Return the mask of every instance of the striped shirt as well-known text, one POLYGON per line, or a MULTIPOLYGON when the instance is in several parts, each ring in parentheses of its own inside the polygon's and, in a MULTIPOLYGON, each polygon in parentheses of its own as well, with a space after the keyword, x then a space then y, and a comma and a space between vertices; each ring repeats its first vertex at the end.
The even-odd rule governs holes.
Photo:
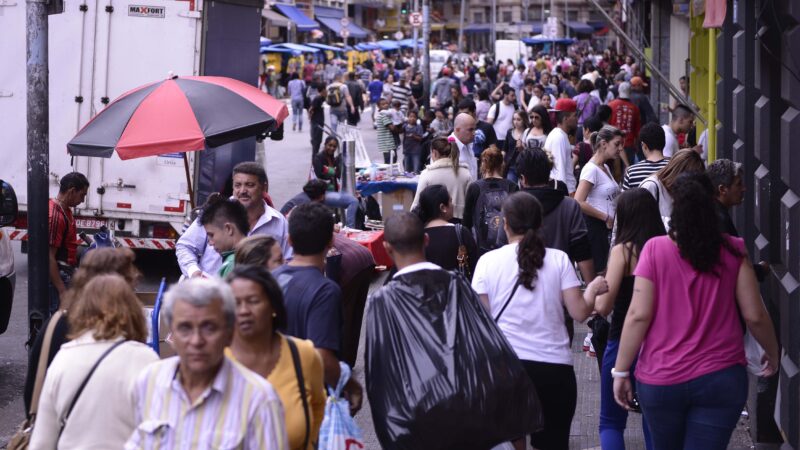
POLYGON ((642 182, 651 175, 667 165, 669 158, 665 158, 661 160, 654 162, 646 160, 641 161, 628 167, 625 172, 622 185, 622 191, 639 187, 642 182))
POLYGON ((401 110, 405 112, 408 108, 409 101, 408 100, 412 93, 411 89, 407 86, 401 86, 399 82, 392 85, 391 89, 392 95, 392 103, 396 100, 401 102, 401 110))
POLYGON ((125 450, 144 449, 259 449, 288 450, 287 438, 282 404, 272 386, 263 378, 225 357, 222 365, 212 383, 192 404, 178 378, 179 357, 173 357, 155 363, 147 367, 138 378, 133 394, 137 427, 125 445, 125 450))
POLYGON ((394 137, 389 127, 392 123, 392 118, 389 110, 384 110, 379 112, 376 118, 375 123, 377 127, 377 138, 378 150, 381 152, 386 153, 390 152, 396 148, 394 137))

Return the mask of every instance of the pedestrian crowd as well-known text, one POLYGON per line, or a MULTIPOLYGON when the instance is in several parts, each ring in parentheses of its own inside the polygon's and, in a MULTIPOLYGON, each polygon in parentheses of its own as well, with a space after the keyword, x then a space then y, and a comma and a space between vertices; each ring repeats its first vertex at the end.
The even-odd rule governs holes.
POLYGON ((138 277, 131 250, 107 248, 88 251, 77 266, 71 208, 82 202, 89 185, 77 172, 61 178, 60 194, 50 203, 52 316, 33 343, 25 392, 26 410, 35 418, 30 448, 215 448, 314 449, 321 440, 330 400, 326 387, 342 386, 353 415, 362 407, 363 387, 348 375, 358 352, 363 317, 366 388, 379 441, 386 449, 522 448, 566 449, 578 401, 572 351, 573 323, 590 320, 593 333, 584 346, 596 356, 601 380, 599 433, 602 449, 623 449, 628 412, 641 412, 647 449, 725 449, 744 405, 748 390, 745 339, 754 339, 761 347, 754 366, 762 377, 776 373, 779 345, 757 287, 769 265, 751 262, 729 212, 742 201, 745 190, 741 165, 727 159, 705 164, 703 145, 694 141, 694 115, 689 105, 673 105, 670 123, 660 124, 642 91, 647 87, 640 67, 629 57, 587 52, 578 56, 503 62, 450 61, 432 85, 432 108, 424 110, 420 73, 388 64, 347 73, 294 74, 288 88, 293 103, 293 129, 302 131, 304 107, 311 121, 312 176, 301 192, 277 211, 271 204, 266 173, 257 163, 241 163, 233 169, 232 195, 212 195, 175 245, 183 279, 165 293, 162 312, 176 356, 162 359, 145 345, 149 331, 134 290, 138 277), (395 213, 385 221, 383 247, 395 265, 385 284, 366 298, 376 262, 368 250, 337 233, 332 207, 345 209, 345 225, 355 224, 360 201, 341 191, 340 143, 334 135, 321 142, 327 102, 333 133, 341 122, 356 124, 369 106, 385 162, 395 161, 400 148, 405 171, 420 174, 411 212, 395 213))

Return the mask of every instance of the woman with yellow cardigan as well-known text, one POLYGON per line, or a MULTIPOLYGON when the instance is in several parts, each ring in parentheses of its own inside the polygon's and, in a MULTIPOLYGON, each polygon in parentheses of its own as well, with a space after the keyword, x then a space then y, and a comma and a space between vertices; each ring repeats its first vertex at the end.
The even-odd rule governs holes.
POLYGON ((267 379, 277 392, 283 404, 290 450, 307 450, 315 448, 323 418, 326 399, 323 381, 323 367, 321 358, 311 341, 298 339, 283 335, 277 331, 286 323, 286 313, 281 288, 264 266, 237 266, 227 278, 236 299, 236 325, 233 341, 226 354, 239 363, 267 379))

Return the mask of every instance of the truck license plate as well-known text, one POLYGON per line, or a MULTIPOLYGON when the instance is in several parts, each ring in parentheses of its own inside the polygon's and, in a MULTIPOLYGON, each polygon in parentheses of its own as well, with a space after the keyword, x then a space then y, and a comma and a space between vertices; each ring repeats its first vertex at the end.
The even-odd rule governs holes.
POLYGON ((76 218, 76 224, 77 228, 82 229, 98 229, 103 226, 107 226, 108 224, 107 220, 96 219, 76 218))

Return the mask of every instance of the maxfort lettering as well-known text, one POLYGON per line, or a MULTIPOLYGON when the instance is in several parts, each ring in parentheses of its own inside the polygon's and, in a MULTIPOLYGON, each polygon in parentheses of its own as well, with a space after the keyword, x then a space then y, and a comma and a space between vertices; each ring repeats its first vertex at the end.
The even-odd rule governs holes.
POLYGON ((138 17, 165 18, 165 7, 159 6, 133 5, 128 5, 128 15, 138 17))

